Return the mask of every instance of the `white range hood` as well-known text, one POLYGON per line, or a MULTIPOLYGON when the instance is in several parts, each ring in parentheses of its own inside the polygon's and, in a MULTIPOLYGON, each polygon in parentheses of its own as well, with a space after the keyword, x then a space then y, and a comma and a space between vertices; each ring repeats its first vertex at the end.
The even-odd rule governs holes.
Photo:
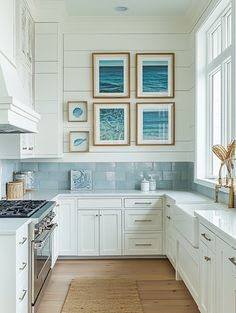
POLYGON ((23 86, 21 82, 15 66, 0 53, 0 133, 33 133, 37 132, 38 123, 40 119, 40 115, 27 105, 26 106, 27 100, 24 91, 23 86))

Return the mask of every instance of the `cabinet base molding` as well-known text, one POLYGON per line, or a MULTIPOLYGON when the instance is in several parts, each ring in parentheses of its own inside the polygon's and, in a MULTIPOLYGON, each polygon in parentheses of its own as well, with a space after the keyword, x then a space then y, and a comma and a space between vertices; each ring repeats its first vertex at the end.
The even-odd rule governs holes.
POLYGON ((59 256, 58 258, 59 262, 61 260, 96 260, 100 259, 102 260, 113 259, 111 260, 118 259, 156 259, 164 259, 168 258, 164 255, 145 255, 147 256, 141 255, 134 255, 130 256, 59 256))

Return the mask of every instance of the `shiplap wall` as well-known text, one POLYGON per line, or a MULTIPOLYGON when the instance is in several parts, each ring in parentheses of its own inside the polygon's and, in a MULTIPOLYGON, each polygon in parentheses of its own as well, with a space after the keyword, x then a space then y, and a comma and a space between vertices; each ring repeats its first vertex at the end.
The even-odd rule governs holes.
MULTIPOLYGON (((112 158, 126 160, 181 161, 193 161, 194 133, 194 108, 192 91, 194 82, 193 75, 193 66, 192 43, 190 35, 182 33, 124 33, 112 33, 110 28, 109 33, 70 33, 68 32, 64 34, 64 153, 69 155, 69 132, 77 130, 88 130, 90 133, 90 153, 80 157, 80 159, 95 160, 99 157, 109 158, 109 152, 112 158), (175 101, 176 105, 176 142, 175 146, 136 146, 135 138, 136 130, 136 118, 135 103, 148 101, 152 102, 164 100, 160 99, 135 99, 135 53, 144 53, 146 52, 174 52, 176 55, 176 98, 163 101, 175 101), (92 52, 110 52, 122 51, 131 53, 131 98, 128 100, 131 104, 131 146, 125 147, 97 147, 93 146, 93 102, 101 102, 104 100, 93 100, 92 95, 92 80, 91 76, 92 70, 92 52), (67 101, 75 101, 77 100, 84 100, 88 101, 89 115, 89 119, 87 123, 72 123, 67 121, 67 101)), ((116 102, 116 99, 104 99, 106 101, 116 102)))

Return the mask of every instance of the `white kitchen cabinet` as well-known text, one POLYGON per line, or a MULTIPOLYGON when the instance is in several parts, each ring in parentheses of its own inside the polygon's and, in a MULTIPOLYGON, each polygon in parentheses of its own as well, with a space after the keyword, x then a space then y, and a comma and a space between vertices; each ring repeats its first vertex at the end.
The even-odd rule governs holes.
POLYGON ((100 255, 121 255, 121 211, 119 210, 101 210, 100 213, 100 255))
POLYGON ((59 256, 73 256, 77 255, 77 214, 76 199, 74 198, 65 198, 57 200, 59 204, 58 217, 58 236, 59 246, 58 248, 59 256))
POLYGON ((216 279, 216 313, 236 313, 236 250, 219 238, 216 238, 216 270, 217 274, 216 279))
POLYGON ((29 243, 28 228, 28 223, 25 223, 17 229, 15 233, 9 233, 1 234, 0 239, 0 245, 1 251, 5 252, 1 254, 0 265, 0 312, 9 313, 28 313, 29 288, 29 256, 28 254, 30 242, 29 243))
POLYGON ((78 255, 81 256, 98 256, 99 254, 99 211, 97 210, 78 210, 78 255))
MULTIPOLYGON (((59 234, 58 231, 58 227, 56 227, 52 235, 52 268, 53 268, 58 258, 59 254, 59 242, 58 238, 59 234)), ((58 203, 53 210, 56 215, 53 220, 53 223, 57 223, 58 225, 59 211, 59 207, 60 207, 59 203, 58 203)))
POLYGON ((200 262, 199 266, 200 270, 200 279, 199 277, 200 284, 199 305, 201 313, 215 313, 216 308, 215 303, 215 289, 216 291, 215 284, 216 272, 215 257, 215 253, 210 250, 207 246, 201 239, 200 244, 199 251, 200 255, 199 262, 200 262))
POLYGON ((196 303, 198 303, 199 299, 199 249, 194 248, 182 235, 176 232, 177 242, 177 252, 176 265, 177 277, 180 275, 190 292, 196 303))
POLYGON ((166 203, 164 214, 164 240, 165 238, 164 245, 165 253, 167 257, 175 269, 176 267, 177 245, 176 232, 174 223, 173 218, 173 203, 171 203, 168 199, 168 203, 166 203))
POLYGON ((1 145, 0 154, 0 158, 13 159, 19 159, 32 158, 34 155, 34 134, 15 134, 17 135, 9 134, 2 134, 0 137, 0 147, 1 145))
POLYGON ((94 256, 117 255, 121 255, 121 210, 78 210, 78 256, 94 256))

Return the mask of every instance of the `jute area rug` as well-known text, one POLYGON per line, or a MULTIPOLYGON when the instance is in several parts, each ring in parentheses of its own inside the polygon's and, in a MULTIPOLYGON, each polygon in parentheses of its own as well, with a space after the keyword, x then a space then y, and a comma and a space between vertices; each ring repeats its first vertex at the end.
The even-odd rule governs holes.
POLYGON ((76 279, 72 280, 70 287, 61 313, 143 313, 142 307, 138 292, 136 280, 106 279, 86 279, 76 279))

